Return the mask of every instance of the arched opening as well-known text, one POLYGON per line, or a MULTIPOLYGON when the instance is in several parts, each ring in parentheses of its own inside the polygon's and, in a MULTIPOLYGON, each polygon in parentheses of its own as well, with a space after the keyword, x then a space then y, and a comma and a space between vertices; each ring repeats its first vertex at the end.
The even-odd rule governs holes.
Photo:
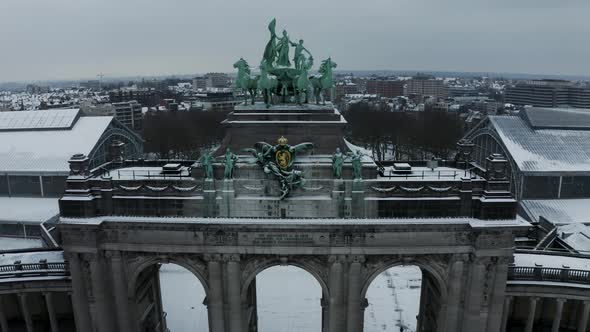
POLYGON ((443 302, 440 283, 430 271, 418 265, 394 265, 377 271, 372 275, 365 287, 363 293, 368 302, 364 316, 364 332, 398 332, 437 331, 441 306, 443 302))
POLYGON ((323 287, 314 275, 302 268, 290 265, 279 265, 269 267, 258 273, 248 286, 247 302, 255 309, 249 319, 250 330, 261 332, 290 332, 294 331, 307 332, 312 332, 322 331, 322 305, 323 287))
POLYGON ((134 291, 135 306, 134 310, 137 318, 140 331, 164 331, 177 332, 208 331, 208 316, 206 304, 207 289, 200 275, 181 262, 154 261, 156 262, 147 262, 138 274, 130 289, 134 291))
POLYGON ((162 264, 159 270, 160 287, 163 311, 166 313, 166 326, 170 332, 178 332, 209 331, 207 307, 204 304, 206 293, 204 288, 200 281, 188 270, 176 264, 162 264))

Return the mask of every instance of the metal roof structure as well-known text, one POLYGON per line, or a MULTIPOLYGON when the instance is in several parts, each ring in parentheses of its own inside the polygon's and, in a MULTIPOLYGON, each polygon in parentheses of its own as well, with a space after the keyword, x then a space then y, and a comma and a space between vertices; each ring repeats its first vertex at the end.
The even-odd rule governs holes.
POLYGON ((590 216, 588 213, 588 206, 590 206, 590 199, 550 199, 546 200, 524 200, 520 201, 521 207, 531 220, 538 223, 542 217, 551 223, 558 224, 581 223, 590 222, 590 216))
POLYGON ((60 129, 69 129, 72 127, 79 116, 79 109, 54 109, 52 110, 26 111, 0 112, 0 131, 25 130, 37 130, 60 129))
MULTIPOLYGON (((558 120, 562 111, 553 111, 551 116, 545 115, 533 116, 535 124, 546 127, 553 123, 556 129, 539 129, 532 127, 524 117, 510 116, 489 116, 491 126, 520 170, 524 172, 590 172, 590 130, 564 129, 565 124, 574 120, 558 120)), ((567 111, 563 111, 563 114, 571 114, 567 111)), ((586 123, 580 120, 581 125, 586 123)), ((586 119, 585 115, 579 117, 586 119)))
POLYGON ((68 161, 72 155, 79 153, 89 154, 100 141, 101 137, 113 120, 113 116, 79 117, 79 110, 69 110, 53 109, 55 110, 12 112, 0 113, 0 128, 12 127, 7 130, 0 130, 0 173, 13 174, 46 174, 65 175, 69 174, 69 166, 68 161), (7 113, 31 113, 22 115, 8 116, 7 113), (38 113, 43 115, 33 114, 38 113))
POLYGON ((569 129, 590 130, 590 109, 562 108, 557 109, 553 108, 525 108, 523 116, 528 121, 532 128, 539 129, 560 129, 565 130, 569 129))

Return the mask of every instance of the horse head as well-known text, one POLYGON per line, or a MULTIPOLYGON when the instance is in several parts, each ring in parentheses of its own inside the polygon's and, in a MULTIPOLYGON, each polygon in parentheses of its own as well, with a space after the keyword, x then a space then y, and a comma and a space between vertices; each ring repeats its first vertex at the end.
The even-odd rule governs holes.
POLYGON ((247 71, 249 70, 249 66, 247 62, 247 61, 242 58, 241 57, 238 61, 233 64, 233 68, 237 68, 240 72, 240 70, 247 71))

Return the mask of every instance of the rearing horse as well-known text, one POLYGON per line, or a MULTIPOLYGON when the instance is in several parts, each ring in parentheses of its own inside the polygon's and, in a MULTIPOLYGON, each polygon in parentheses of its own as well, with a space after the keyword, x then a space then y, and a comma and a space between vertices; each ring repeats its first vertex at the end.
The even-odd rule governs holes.
POLYGON ((261 91, 263 95, 264 101, 269 108, 272 103, 272 95, 277 93, 276 91, 278 84, 276 77, 271 77, 268 72, 269 71, 269 67, 265 60, 262 60, 260 67, 260 76, 258 80, 258 86, 261 91))
POLYGON ((241 57, 237 62, 233 64, 233 67, 238 69, 237 80, 236 78, 235 86, 245 92, 244 96, 245 96, 244 104, 247 104, 248 100, 247 91, 250 95, 251 99, 251 104, 254 104, 255 99, 257 91, 258 77, 252 78, 250 75, 251 72, 248 63, 241 57))
POLYGON ((333 79, 333 69, 336 68, 337 64, 331 60, 330 56, 329 58, 323 61, 322 62, 318 71, 322 75, 319 77, 312 77, 311 81, 314 91, 315 98, 316 100, 316 104, 319 104, 320 96, 324 105, 325 105, 325 98, 322 91, 326 90, 331 89, 335 87, 333 79))

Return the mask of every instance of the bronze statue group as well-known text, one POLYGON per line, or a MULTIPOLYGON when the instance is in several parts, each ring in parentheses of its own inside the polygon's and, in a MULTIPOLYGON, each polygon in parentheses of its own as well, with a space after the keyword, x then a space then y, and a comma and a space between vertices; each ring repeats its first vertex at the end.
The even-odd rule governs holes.
POLYGON ((290 40, 287 33, 284 29, 280 38, 275 32, 276 20, 272 19, 268 27, 271 36, 264 51, 262 60, 259 67, 260 75, 253 76, 247 61, 241 58, 232 66, 238 70, 235 86, 243 91, 245 98, 244 103, 248 104, 248 94, 252 105, 260 92, 265 103, 269 108, 272 104, 293 102, 298 104, 307 103, 313 98, 318 105, 321 101, 325 105, 325 91, 330 91, 334 88, 333 71, 337 65, 329 58, 321 62, 318 72, 320 76, 310 76, 309 72, 313 65, 313 56, 304 46, 304 40, 299 40, 297 44, 290 40), (290 47, 294 47, 293 68, 289 57, 290 47))

